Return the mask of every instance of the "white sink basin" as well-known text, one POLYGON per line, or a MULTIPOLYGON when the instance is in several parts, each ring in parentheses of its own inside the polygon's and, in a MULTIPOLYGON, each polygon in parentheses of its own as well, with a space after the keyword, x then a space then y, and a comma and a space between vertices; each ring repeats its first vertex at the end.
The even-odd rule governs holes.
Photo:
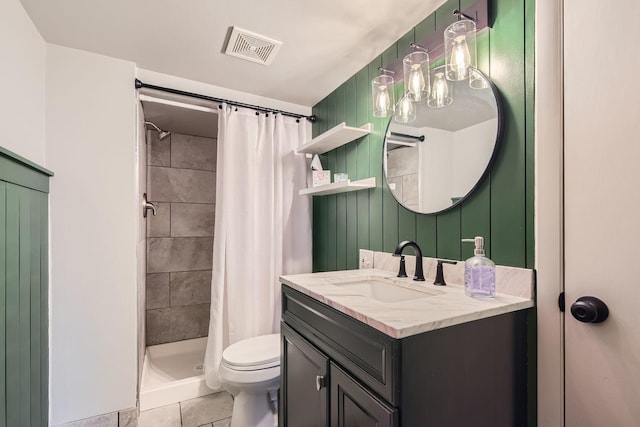
POLYGON ((382 302, 398 302, 440 295, 444 292, 428 289, 415 289, 403 286, 391 280, 383 278, 369 278, 365 279, 356 279, 340 281, 332 281, 333 284, 355 294, 376 300, 382 302))

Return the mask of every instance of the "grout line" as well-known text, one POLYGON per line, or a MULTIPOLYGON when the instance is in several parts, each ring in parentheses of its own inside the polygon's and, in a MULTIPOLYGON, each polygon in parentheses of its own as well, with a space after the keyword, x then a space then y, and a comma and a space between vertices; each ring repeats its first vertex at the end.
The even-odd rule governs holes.
POLYGON ((217 203, 213 202, 201 202, 181 201, 173 201, 153 200, 148 200, 149 202, 156 203, 163 203, 184 204, 205 205, 214 205, 217 203))
POLYGON ((144 310, 147 312, 152 311, 156 311, 170 309, 181 308, 185 308, 201 306, 210 306, 211 302, 205 302, 207 303, 203 303, 187 304, 174 306, 160 307, 148 309, 144 310))
POLYGON ((173 306, 172 299, 172 288, 171 283, 172 281, 171 272, 169 272, 168 289, 168 295, 169 299, 168 304, 169 302, 169 307, 171 307, 173 306))
POLYGON ((171 237, 173 236, 163 237, 147 237, 147 239, 210 239, 214 237, 213 235, 209 235, 205 236, 183 236, 177 237, 179 236, 171 237))
POLYGON ((215 205, 215 202, 197 202, 179 201, 169 201, 165 202, 158 202, 161 203, 182 204, 186 204, 205 205, 215 205))
MULTIPOLYGON (((185 270, 175 271, 165 272, 169 274, 178 273, 188 273, 195 272, 212 271, 212 269, 203 269, 201 270, 185 270)), ((148 273, 151 274, 157 274, 155 273, 148 273)))
POLYGON ((173 204, 171 201, 169 204, 169 236, 172 237, 173 237, 173 231, 172 216, 173 204))
POLYGON ((173 170, 186 170, 204 172, 210 172, 214 173, 217 171, 214 169, 198 169, 194 168, 178 167, 174 166, 154 165, 147 165, 148 168, 170 169, 173 170))

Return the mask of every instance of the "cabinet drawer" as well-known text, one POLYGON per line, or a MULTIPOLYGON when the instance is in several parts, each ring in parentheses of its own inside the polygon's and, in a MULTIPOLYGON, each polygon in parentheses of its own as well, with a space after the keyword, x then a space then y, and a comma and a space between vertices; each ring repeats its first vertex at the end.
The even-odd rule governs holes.
POLYGON ((308 340, 320 348, 331 358, 335 360, 360 381, 368 386, 385 400, 395 406, 399 405, 400 342, 367 325, 352 318, 283 284, 282 308, 284 321, 308 340))

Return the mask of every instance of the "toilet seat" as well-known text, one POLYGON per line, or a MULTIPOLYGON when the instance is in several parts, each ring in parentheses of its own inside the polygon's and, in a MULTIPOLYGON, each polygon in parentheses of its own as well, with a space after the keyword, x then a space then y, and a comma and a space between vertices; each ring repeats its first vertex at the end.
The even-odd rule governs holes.
POLYGON ((240 341, 231 345, 223 351, 222 362, 227 367, 234 370, 243 371, 252 371, 271 368, 280 365, 280 334, 269 334, 255 337, 240 341))

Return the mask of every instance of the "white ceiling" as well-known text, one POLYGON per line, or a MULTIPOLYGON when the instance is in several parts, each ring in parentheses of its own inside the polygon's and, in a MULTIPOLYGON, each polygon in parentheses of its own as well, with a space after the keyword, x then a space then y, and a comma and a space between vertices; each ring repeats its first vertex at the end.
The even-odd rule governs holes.
POLYGON ((211 0, 20 0, 46 42, 133 61, 141 68, 311 107, 359 70, 438 7, 445 0, 274 0, 270 1, 248 0, 219 1, 211 0), (265 66, 221 54, 224 42, 230 26, 237 26, 283 42, 283 46, 270 66, 265 66))

